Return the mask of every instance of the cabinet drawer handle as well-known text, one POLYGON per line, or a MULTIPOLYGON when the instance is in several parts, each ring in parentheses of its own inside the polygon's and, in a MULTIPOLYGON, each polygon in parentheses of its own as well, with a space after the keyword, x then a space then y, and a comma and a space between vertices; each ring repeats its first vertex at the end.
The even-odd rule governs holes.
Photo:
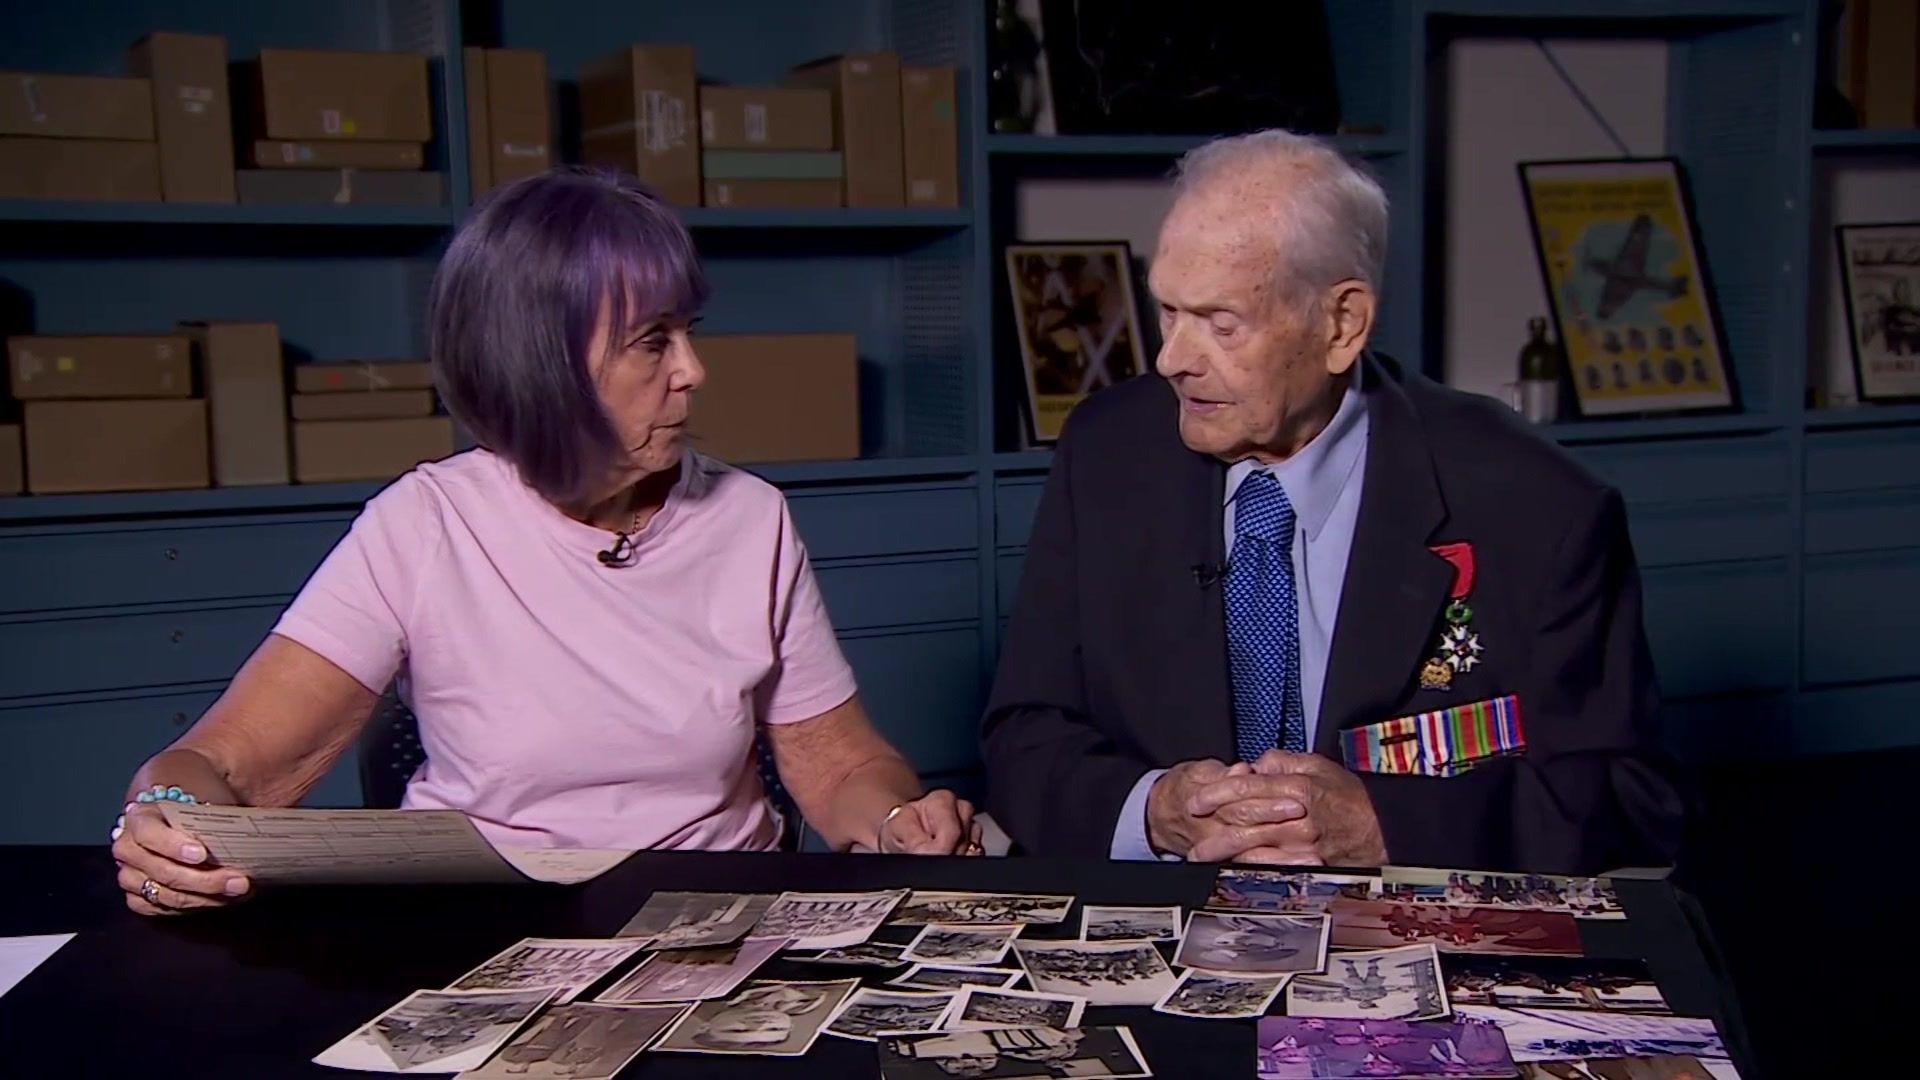
POLYGON ((177 548, 169 547, 163 551, 164 557, 167 561, 177 561, 179 557, 179 552, 177 548))
POLYGON ((183 629, 174 629, 169 634, 169 638, 172 643, 177 644, 183 642, 186 635, 183 629))

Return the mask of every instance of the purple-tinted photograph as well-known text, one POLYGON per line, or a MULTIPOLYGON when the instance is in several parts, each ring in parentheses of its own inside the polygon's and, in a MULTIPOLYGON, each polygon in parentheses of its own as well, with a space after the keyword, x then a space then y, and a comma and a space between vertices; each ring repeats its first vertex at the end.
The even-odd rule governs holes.
POLYGON ((1259 1080, 1342 1080, 1346 1078, 1510 1078, 1517 1071, 1503 1035, 1490 1024, 1281 1017, 1269 1017, 1259 1020, 1257 1043, 1259 1080))

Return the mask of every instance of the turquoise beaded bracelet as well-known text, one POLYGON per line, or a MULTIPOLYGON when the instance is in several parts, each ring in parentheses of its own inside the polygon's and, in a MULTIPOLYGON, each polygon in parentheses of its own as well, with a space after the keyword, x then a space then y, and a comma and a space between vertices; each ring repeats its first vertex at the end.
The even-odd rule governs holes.
POLYGON ((156 784, 150 788, 137 793, 134 801, 126 804, 110 833, 110 841, 117 841, 125 831, 125 815, 141 804, 152 804, 162 802, 174 802, 188 805, 199 803, 198 799, 178 786, 162 785, 156 784))

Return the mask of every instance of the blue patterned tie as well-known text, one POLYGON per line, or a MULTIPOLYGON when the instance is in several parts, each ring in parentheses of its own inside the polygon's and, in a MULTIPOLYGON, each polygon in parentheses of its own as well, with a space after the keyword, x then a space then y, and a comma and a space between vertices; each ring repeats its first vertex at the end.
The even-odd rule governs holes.
POLYGON ((1235 493, 1235 541, 1225 582, 1226 619, 1237 751, 1242 760, 1251 762, 1275 746, 1297 753, 1307 750, 1300 680, 1300 655, 1297 596, 1291 555, 1296 515, 1280 483, 1267 471, 1249 473, 1235 493))

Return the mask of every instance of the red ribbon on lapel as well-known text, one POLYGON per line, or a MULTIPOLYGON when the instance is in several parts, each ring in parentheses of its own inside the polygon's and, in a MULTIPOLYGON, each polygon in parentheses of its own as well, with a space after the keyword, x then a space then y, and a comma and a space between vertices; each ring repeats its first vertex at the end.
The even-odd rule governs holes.
POLYGON ((1451 600, 1462 600, 1471 594, 1475 580, 1475 564, 1473 548, 1471 542, 1457 542, 1431 546, 1429 550, 1452 565, 1455 571, 1454 581, 1449 596, 1451 600))

